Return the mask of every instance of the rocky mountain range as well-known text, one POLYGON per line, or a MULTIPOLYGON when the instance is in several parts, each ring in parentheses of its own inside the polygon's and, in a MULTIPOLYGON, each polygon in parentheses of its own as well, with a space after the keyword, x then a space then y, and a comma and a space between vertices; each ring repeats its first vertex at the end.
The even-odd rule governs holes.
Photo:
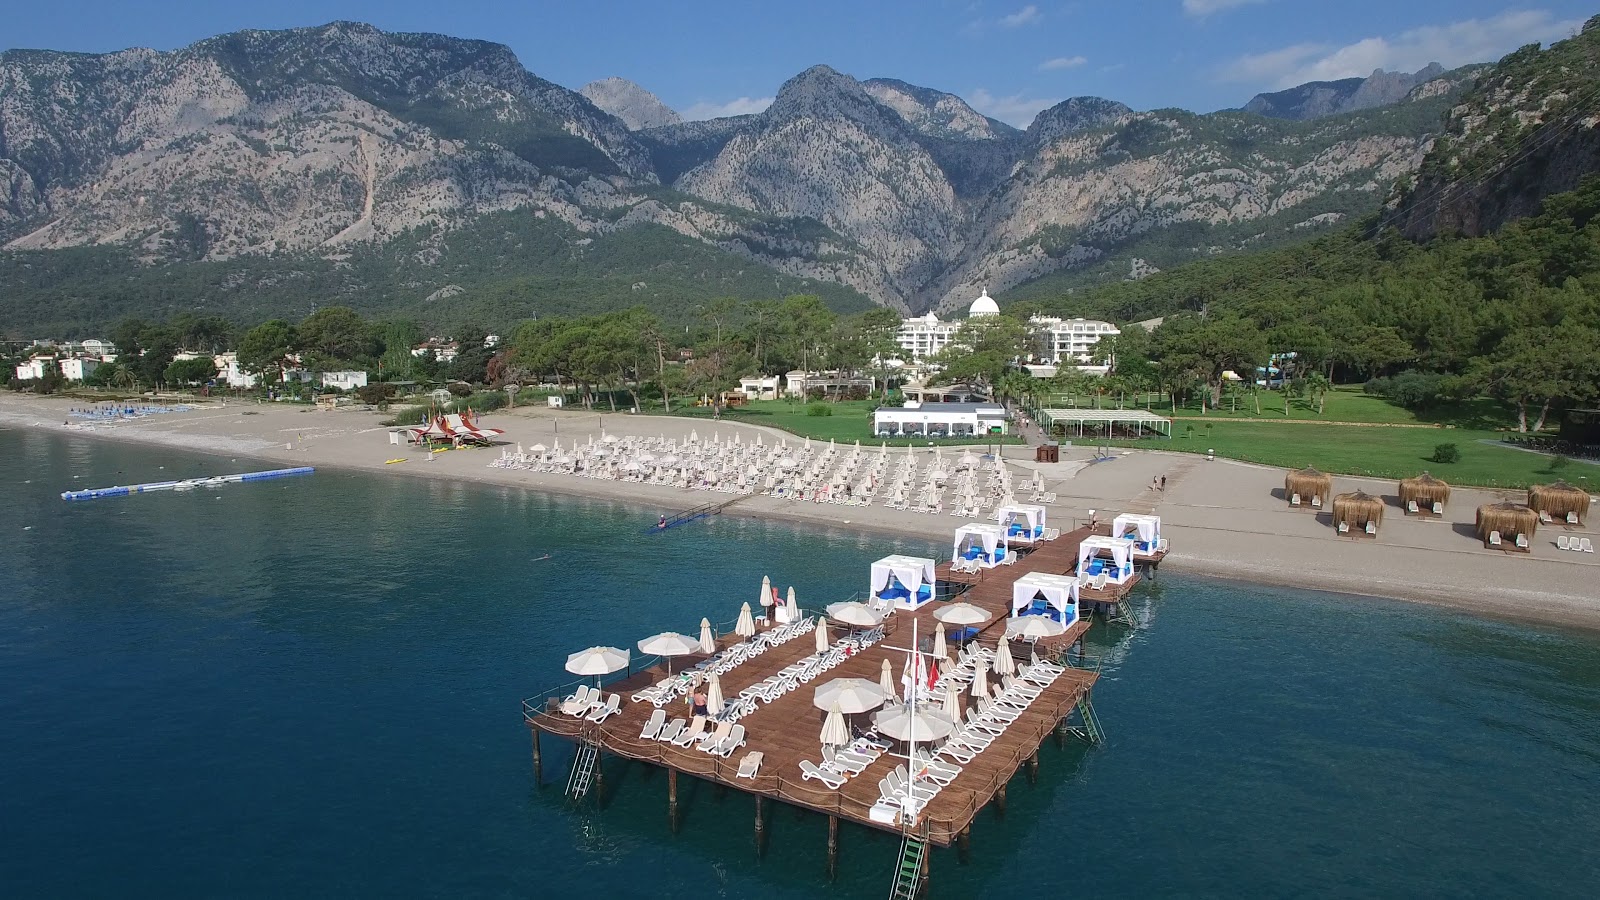
POLYGON ((579 236, 570 246, 655 225, 782 277, 843 285, 880 304, 907 312, 961 307, 984 286, 995 293, 1049 274, 1100 269, 1124 277, 1147 256, 1163 267, 1197 256, 1308 234, 1377 207, 1398 177, 1416 171, 1460 82, 1441 77, 1410 88, 1399 103, 1300 122, 1240 112, 1139 111, 1099 98, 1074 98, 1045 111, 1024 131, 983 116, 953 95, 888 79, 861 80, 819 65, 784 83, 771 106, 757 115, 683 123, 651 94, 618 78, 571 91, 528 72, 506 46, 437 35, 388 33, 354 22, 316 28, 235 32, 171 52, 134 50, 98 55, 13 50, 0 54, 0 244, 10 254, 91 246, 125 248, 149 267, 300 257, 330 261, 404 247, 389 260, 420 300, 445 286, 436 270, 453 233, 485 216, 507 214, 555 223, 579 236))
POLYGON ((1302 121, 1395 104, 1410 99, 1422 99, 1428 92, 1450 91, 1476 77, 1486 67, 1479 65, 1462 67, 1448 72, 1438 63, 1433 63, 1414 73, 1387 72, 1380 68, 1367 77, 1305 83, 1282 91, 1258 94, 1243 107, 1244 111, 1274 118, 1302 121), (1421 87, 1424 95, 1410 96, 1421 87))

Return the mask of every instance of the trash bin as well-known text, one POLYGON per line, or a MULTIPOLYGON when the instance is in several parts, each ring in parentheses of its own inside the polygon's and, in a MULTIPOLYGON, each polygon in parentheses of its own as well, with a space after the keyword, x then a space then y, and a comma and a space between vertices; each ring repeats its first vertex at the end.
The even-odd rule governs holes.
POLYGON ((1036 452, 1035 461, 1042 463, 1059 463, 1059 444, 1053 441, 1047 441, 1037 447, 1036 452))

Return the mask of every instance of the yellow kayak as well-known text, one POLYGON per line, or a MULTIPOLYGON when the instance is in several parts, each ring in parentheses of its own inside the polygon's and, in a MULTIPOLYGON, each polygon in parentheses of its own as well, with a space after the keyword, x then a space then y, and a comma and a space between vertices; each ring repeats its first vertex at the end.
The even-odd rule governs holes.
POLYGON ((396 458, 392 459, 385 460, 385 465, 390 464, 403 463, 408 461, 408 458, 396 458))

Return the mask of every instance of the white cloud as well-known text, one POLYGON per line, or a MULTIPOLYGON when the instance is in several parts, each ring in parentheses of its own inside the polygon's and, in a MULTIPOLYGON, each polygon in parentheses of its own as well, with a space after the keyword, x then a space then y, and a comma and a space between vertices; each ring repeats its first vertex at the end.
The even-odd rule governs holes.
POLYGON ((763 111, 774 102, 774 97, 754 98, 743 96, 724 103, 717 103, 702 101, 695 103, 682 112, 683 118, 691 121, 758 113, 763 111))
POLYGON ((1069 69, 1084 66, 1088 61, 1084 56, 1076 55, 1075 56, 1059 57, 1047 60, 1038 66, 1039 71, 1051 71, 1069 69))
POLYGON ((1060 98, 1029 98, 1020 93, 1007 96, 996 96, 984 88, 975 88, 965 98, 972 108, 983 114, 1023 129, 1042 111, 1061 102, 1060 98))
POLYGON ((1391 71, 1414 71, 1436 61, 1449 68, 1469 63, 1493 61, 1519 46, 1536 42, 1545 43, 1570 37, 1582 27, 1582 19, 1559 20, 1546 10, 1516 10, 1493 17, 1417 28, 1389 37, 1371 37, 1340 47, 1326 44, 1303 43, 1260 54, 1242 56, 1220 69, 1218 80, 1282 89, 1307 82, 1367 76, 1379 67, 1391 71))
POLYGON ((1238 7, 1266 2, 1266 0, 1183 0, 1182 5, 1185 14, 1197 18, 1204 18, 1216 13, 1233 9, 1238 7))
POLYGON ((1014 13, 1001 17, 998 21, 1002 27, 1014 28, 1036 23, 1042 19, 1042 15, 1036 5, 1028 5, 1014 13))

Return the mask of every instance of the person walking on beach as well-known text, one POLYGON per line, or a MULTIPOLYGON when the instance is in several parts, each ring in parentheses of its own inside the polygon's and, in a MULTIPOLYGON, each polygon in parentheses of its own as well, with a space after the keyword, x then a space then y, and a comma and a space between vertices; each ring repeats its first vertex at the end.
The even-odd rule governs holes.
POLYGON ((692 708, 690 713, 694 716, 709 716, 708 703, 708 698, 705 692, 698 687, 693 694, 691 702, 692 708))
POLYGON ((1165 475, 1161 475, 1159 481, 1160 492, 1164 493, 1167 479, 1165 475))

